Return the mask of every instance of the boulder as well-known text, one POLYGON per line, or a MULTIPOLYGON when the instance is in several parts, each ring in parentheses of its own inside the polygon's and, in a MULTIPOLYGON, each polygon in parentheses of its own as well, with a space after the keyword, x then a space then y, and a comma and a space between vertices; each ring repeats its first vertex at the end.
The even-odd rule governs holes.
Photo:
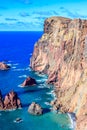
POLYGON ((7 70, 11 67, 9 66, 3 62, 0 62, 0 70, 7 70))
POLYGON ((31 78, 32 77, 27 77, 23 83, 22 84, 23 88, 25 86, 31 86, 36 85, 36 83, 35 79, 31 78))
POLYGON ((43 110, 40 105, 34 102, 29 106, 28 111, 29 113, 33 115, 42 115, 43 114, 43 110))

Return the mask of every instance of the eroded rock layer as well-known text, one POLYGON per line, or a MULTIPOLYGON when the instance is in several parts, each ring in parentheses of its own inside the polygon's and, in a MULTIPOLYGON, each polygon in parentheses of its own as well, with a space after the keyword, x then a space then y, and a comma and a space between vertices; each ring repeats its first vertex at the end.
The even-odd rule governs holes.
POLYGON ((48 74, 48 81, 46 82, 54 84, 56 88, 56 94, 58 98, 56 102, 56 106, 60 106, 60 110, 62 111, 69 112, 74 112, 76 115, 77 119, 77 123, 76 130, 87 130, 87 20, 75 19, 73 20, 68 18, 58 17, 52 17, 45 20, 44 29, 44 33, 42 36, 35 45, 33 55, 31 59, 31 65, 32 69, 36 71, 41 72, 48 74))
POLYGON ((17 93, 13 91, 12 91, 7 94, 6 95, 4 99, 3 99, 1 91, 0 92, 0 110, 5 110, 14 109, 21 108, 21 103, 19 98, 18 97, 17 93))

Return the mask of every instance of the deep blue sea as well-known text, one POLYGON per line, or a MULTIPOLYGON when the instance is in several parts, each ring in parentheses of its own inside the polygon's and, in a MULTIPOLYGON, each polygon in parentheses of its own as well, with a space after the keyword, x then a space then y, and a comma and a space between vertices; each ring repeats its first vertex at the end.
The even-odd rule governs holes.
POLYGON ((44 82, 47 80, 47 77, 48 76, 39 74, 33 71, 29 68, 30 58, 32 55, 32 54, 34 47, 35 42, 40 38, 43 33, 44 32, 0 32, 0 61, 4 61, 11 66, 11 69, 7 71, 0 71, 0 88, 2 92, 3 96, 11 90, 13 90, 17 92, 19 97, 20 97, 23 108, 21 109, 10 111, 1 111, 0 114, 0 130, 72 130, 72 126, 71 121, 67 114, 60 114, 62 113, 57 114, 56 112, 50 111, 51 107, 49 104, 49 102, 55 98, 53 87, 52 85, 48 85, 44 82), (28 111, 28 107, 30 103, 35 102, 36 102, 40 104, 44 109, 44 114, 41 116, 34 116, 29 114, 28 111), (35 86, 30 88, 31 87, 25 88, 21 88, 21 83, 25 80, 27 76, 31 76, 36 79, 36 80, 38 83, 39 84, 35 86), (15 122, 16 117, 17 118, 21 118, 22 120, 22 122, 18 123, 15 122))

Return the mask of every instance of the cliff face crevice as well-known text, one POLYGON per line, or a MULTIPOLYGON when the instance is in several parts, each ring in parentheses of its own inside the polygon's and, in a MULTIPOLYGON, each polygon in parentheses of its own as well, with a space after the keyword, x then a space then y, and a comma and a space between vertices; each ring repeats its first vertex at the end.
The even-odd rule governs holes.
POLYGON ((61 104, 60 110, 64 111, 73 112, 76 114, 77 120, 77 124, 76 129, 78 130, 82 130, 82 126, 84 128, 83 130, 87 129, 87 80, 87 20, 75 19, 74 20, 66 18, 60 17, 53 17, 45 20, 44 27, 44 33, 42 36, 35 45, 33 54, 31 60, 31 65, 32 69, 36 71, 41 72, 48 74, 48 79, 47 83, 51 83, 55 85, 56 89, 56 94, 58 98, 56 102, 56 106, 60 106, 58 105, 61 104), (79 126, 79 124, 81 120, 81 124, 79 126))

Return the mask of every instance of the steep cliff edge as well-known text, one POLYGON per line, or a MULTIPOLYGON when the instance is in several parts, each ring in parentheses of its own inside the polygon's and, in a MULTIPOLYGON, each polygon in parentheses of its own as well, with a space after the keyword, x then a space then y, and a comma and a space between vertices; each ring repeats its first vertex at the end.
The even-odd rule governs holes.
POLYGON ((47 73, 48 75, 48 81, 46 82, 54 84, 56 88, 56 94, 58 98, 56 102, 56 106, 60 106, 60 110, 62 111, 69 112, 73 112, 76 114, 77 120, 76 130, 87 130, 87 20, 75 19, 74 20, 66 18, 60 17, 53 17, 45 20, 44 29, 44 33, 42 36, 35 45, 33 54, 31 60, 31 66, 33 70, 40 72, 47 73))

